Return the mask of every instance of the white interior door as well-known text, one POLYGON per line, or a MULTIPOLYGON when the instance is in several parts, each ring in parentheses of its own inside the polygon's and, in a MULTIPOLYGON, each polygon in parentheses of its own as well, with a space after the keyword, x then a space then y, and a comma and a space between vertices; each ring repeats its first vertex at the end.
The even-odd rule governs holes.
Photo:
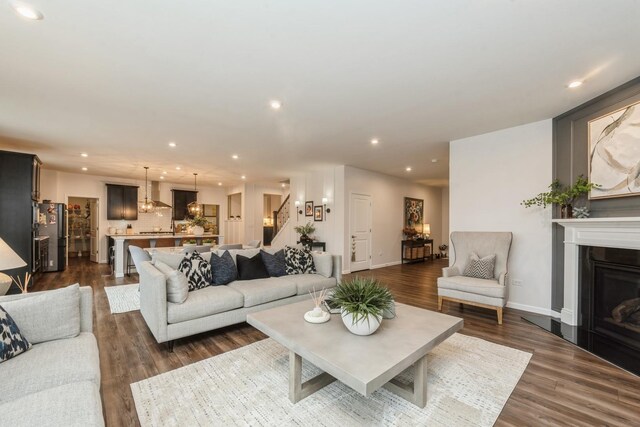
POLYGON ((372 211, 372 206, 371 195, 351 194, 350 209, 350 240, 351 244, 350 263, 350 272, 365 270, 371 268, 371 233, 372 211))
POLYGON ((90 261, 95 262, 99 262, 99 217, 98 219, 99 211, 99 203, 97 199, 94 199, 89 201, 90 205, 90 261))

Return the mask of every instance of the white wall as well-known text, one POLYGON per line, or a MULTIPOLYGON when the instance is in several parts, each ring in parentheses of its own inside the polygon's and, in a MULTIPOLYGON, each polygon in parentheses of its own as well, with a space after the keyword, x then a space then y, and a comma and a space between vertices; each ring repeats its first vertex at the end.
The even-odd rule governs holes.
MULTIPOLYGON (((441 216, 442 220, 442 225, 441 240, 440 244, 444 243, 445 244, 450 245, 449 239, 450 233, 449 219, 450 215, 450 206, 449 187, 443 187, 442 190, 442 212, 441 216)), ((438 244, 435 249, 436 253, 439 253, 438 244)))
MULTIPOLYGON (((424 199, 424 217, 425 223, 429 223, 431 228, 431 236, 434 240, 434 250, 436 251, 442 240, 442 192, 440 188, 426 186, 413 183, 407 180, 353 167, 346 167, 345 180, 345 206, 349 206, 351 193, 355 193, 368 195, 372 196, 372 268, 381 267, 400 263, 401 257, 401 245, 404 216, 403 206, 405 197, 424 199)), ((346 232, 343 244, 343 253, 350 253, 349 224, 349 213, 345 212, 343 219, 346 232)), ((345 259, 344 267, 347 271, 350 266, 350 259, 345 259)))
POLYGON ((551 209, 525 208, 519 202, 545 190, 552 180, 552 120, 538 122, 473 137, 452 141, 450 147, 450 231, 511 231, 514 235, 509 262, 509 307, 542 313, 550 315, 551 303, 551 209), (514 280, 522 281, 522 286, 512 286, 514 280))

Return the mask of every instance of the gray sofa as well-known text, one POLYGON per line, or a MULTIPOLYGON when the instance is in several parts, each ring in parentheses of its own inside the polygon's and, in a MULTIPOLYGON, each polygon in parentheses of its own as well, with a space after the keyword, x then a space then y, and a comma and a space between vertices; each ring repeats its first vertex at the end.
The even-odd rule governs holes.
MULTIPOLYGON (((0 424, 10 426, 104 426, 100 392, 100 366, 97 342, 92 332, 93 312, 93 295, 91 287, 80 287, 79 307, 79 334, 71 338, 57 339, 37 343, 28 351, 0 364, 0 424)), ((34 318, 31 312, 16 313, 9 302, 33 297, 57 291, 48 291, 25 294, 4 296, 0 298, 0 303, 14 317, 22 315, 34 318)), ((29 310, 51 311, 48 302, 44 300, 29 308, 29 310)), ((41 325, 44 335, 60 327, 56 322, 50 322, 41 325)))
MULTIPOLYGON (((150 330, 158 343, 168 342, 170 350, 174 340, 246 321, 246 314, 310 298, 309 291, 313 289, 331 288, 341 281, 342 258, 335 255, 332 258, 332 270, 331 277, 326 277, 319 274, 303 274, 233 282, 223 286, 211 286, 190 292, 185 302, 181 304, 167 302, 167 291, 166 276, 149 261, 142 263, 140 274, 140 310, 150 330)), ((248 249, 246 254, 250 256, 260 251, 248 249)))

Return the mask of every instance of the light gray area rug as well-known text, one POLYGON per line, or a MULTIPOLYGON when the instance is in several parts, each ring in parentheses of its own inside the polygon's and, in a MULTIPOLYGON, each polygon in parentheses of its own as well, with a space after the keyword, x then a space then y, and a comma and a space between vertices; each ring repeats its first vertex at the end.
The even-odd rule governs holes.
MULTIPOLYGON (((376 391, 368 399, 338 381, 294 405, 288 399, 288 350, 273 340, 269 339, 135 383, 131 386, 139 419, 142 426, 409 426, 489 426, 493 425, 531 358, 531 354, 460 334, 455 334, 435 349, 428 357, 428 404, 423 410, 384 389, 376 391)), ((303 381, 321 372, 305 360, 303 364, 303 381)), ((407 382, 411 380, 412 372, 406 372, 403 377, 407 382)))
POLYGON ((104 288, 109 302, 110 309, 112 314, 119 313, 123 313, 138 310, 140 309, 140 305, 139 284, 129 284, 127 285, 120 285, 108 286, 104 288))

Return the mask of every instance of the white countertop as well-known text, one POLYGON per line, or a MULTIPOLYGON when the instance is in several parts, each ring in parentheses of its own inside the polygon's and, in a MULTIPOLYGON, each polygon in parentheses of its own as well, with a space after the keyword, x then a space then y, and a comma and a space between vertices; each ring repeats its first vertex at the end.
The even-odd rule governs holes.
POLYGON ((201 236, 197 236, 193 234, 184 233, 168 234, 164 233, 156 234, 143 234, 135 233, 133 234, 106 234, 107 237, 111 237, 115 239, 131 240, 140 239, 158 239, 165 238, 169 239, 184 238, 203 238, 220 237, 224 236, 217 234, 205 233, 201 236))

